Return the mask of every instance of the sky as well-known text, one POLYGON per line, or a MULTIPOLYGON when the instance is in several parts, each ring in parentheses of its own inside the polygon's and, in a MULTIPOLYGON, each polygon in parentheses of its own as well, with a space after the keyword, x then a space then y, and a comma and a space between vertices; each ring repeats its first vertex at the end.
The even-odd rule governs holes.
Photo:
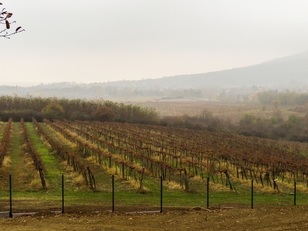
POLYGON ((185 74, 203 73, 246 66, 306 51, 308 50, 308 1, 300 0, 294 1, 286 0, 189 0, 90 0, 86 1, 74 0, 27 0, 0 0, 6 10, 13 13, 12 20, 17 21, 12 27, 22 26, 26 31, 12 36, 10 39, 0 38, 0 84, 25 86, 42 83, 65 82, 71 82, 82 83, 148 79, 185 74))

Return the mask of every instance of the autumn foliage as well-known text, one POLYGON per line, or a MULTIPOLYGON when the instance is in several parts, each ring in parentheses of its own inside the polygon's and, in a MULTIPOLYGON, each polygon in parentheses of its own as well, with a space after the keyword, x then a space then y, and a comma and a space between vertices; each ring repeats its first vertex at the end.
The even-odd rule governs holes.
POLYGON ((115 116, 115 114, 111 108, 106 106, 101 106, 103 107, 99 107, 93 114, 93 118, 94 116, 95 120, 103 122, 105 121, 109 121, 109 122, 114 120, 115 116))

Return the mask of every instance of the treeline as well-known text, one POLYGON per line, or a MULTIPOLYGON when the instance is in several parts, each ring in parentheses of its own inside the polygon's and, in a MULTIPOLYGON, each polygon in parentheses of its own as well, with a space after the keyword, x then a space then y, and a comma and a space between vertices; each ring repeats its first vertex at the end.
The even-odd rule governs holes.
POLYGON ((295 115, 290 115, 287 121, 283 119, 281 111, 277 110, 274 110, 272 115, 269 119, 265 119, 248 114, 244 115, 238 124, 232 123, 228 120, 221 119, 217 117, 213 116, 211 112, 205 109, 199 115, 193 116, 183 115, 181 116, 165 117, 161 119, 161 125, 166 126, 205 130, 209 131, 229 133, 237 134, 247 136, 252 136, 256 137, 290 141, 308 142, 308 113, 303 118, 295 115))
MULTIPOLYGON (((4 86, 0 86, 0 95, 17 95, 21 97, 26 97, 30 94, 31 95, 45 97, 53 97, 51 96, 63 97, 71 99, 92 99, 97 98, 112 99, 119 98, 125 100, 133 99, 143 97, 148 97, 156 99, 179 99, 183 98, 190 99, 201 99, 225 101, 229 102, 234 101, 248 101, 250 96, 254 94, 260 90, 258 86, 253 86, 229 87, 202 85, 195 87, 188 88, 187 86, 183 87, 175 87, 177 86, 168 87, 163 85, 147 84, 141 84, 138 86, 127 81, 121 81, 123 82, 101 84, 97 83, 89 84, 81 84, 59 83, 47 85, 41 85, 30 87, 4 86)), ((174 84, 178 83, 177 80, 174 84)))
POLYGON ((168 116, 161 118, 160 123, 160 125, 165 126, 176 127, 192 129, 205 130, 215 132, 233 132, 238 128, 228 120, 224 120, 212 115, 212 112, 206 109, 205 109, 198 115, 194 116, 190 116, 186 114, 185 115, 177 116, 168 116))
POLYGON ((279 116, 279 111, 274 113, 273 117, 268 119, 264 119, 247 114, 241 119, 237 130, 240 134, 248 136, 255 136, 257 137, 274 139, 291 141, 308 142, 308 113, 303 117, 299 117, 295 115, 290 115, 288 119, 284 121, 280 115, 279 116))
MULTIPOLYGON (((264 119, 247 114, 241 119, 239 124, 234 124, 229 121, 213 116, 209 110, 205 109, 199 115, 193 116, 184 115, 160 118, 158 113, 155 109, 134 105, 102 100, 93 100, 71 99, 51 97, 47 98, 36 97, 0 96, 0 120, 7 121, 11 118, 15 121, 19 121, 23 117, 25 122, 32 122, 32 117, 39 121, 43 121, 44 118, 49 119, 60 119, 88 121, 109 121, 148 124, 176 127, 205 130, 217 132, 223 132, 239 134, 247 136, 254 136, 263 138, 280 139, 293 141, 308 142, 308 112, 304 118, 292 114, 287 120, 283 120, 281 113, 277 108, 273 111, 272 117, 268 119, 264 119)), ((295 110, 303 110, 308 108, 308 104, 301 106, 297 106, 295 110)), ((304 94, 291 93, 303 97, 304 94)), ((284 95, 276 92, 275 95, 284 95)), ((263 96, 267 93, 266 91, 263 96)))
MULTIPOLYGON (((158 123, 158 113, 152 108, 142 107, 140 106, 113 102, 100 99, 90 100, 76 99, 72 99, 52 97, 45 98, 28 96, 29 97, 9 96, 0 96, 0 119, 7 122, 10 117, 14 121, 18 121, 23 117, 25 122, 31 122, 33 117, 40 121, 44 118, 51 119, 85 120, 91 121, 97 119, 95 112, 102 108, 111 108, 113 117, 109 117, 112 121, 121 122, 156 124, 158 123)), ((100 113, 106 113, 103 109, 100 113)))
POLYGON ((303 105, 307 103, 308 103, 308 94, 306 93, 287 92, 269 91, 266 91, 258 93, 258 98, 260 103, 265 104, 270 104, 274 101, 278 101, 281 105, 303 105))

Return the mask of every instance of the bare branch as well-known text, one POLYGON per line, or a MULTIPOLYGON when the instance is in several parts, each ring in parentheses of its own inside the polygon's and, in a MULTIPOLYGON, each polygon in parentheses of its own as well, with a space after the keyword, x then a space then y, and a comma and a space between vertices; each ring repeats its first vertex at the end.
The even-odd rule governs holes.
MULTIPOLYGON (((13 31, 15 32, 11 32, 8 30, 12 29, 11 25, 17 22, 14 22, 16 21, 10 22, 11 21, 7 20, 13 16, 13 13, 7 12, 5 8, 3 8, 0 13, 0 27, 2 23, 4 25, 4 29, 0 30, 0 37, 3 37, 9 39, 12 35, 25 31, 21 26, 19 26, 13 31)), ((1 5, 2 5, 1 1, 0 4, 1 5)))

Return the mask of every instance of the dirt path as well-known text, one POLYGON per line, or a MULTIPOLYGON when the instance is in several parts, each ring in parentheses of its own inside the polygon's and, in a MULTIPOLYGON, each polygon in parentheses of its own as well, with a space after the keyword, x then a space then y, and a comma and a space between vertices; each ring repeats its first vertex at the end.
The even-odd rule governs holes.
POLYGON ((307 206, 284 206, 282 207, 276 207, 257 209, 242 209, 238 208, 232 209, 213 209, 209 211, 203 210, 187 210, 179 208, 167 209, 161 214, 157 213, 149 214, 132 214, 104 212, 100 213, 93 213, 81 211, 75 213, 63 214, 53 214, 49 212, 42 212, 32 216, 28 216, 9 219, 0 219, 0 225, 2 230, 308 230, 308 219, 307 206))

